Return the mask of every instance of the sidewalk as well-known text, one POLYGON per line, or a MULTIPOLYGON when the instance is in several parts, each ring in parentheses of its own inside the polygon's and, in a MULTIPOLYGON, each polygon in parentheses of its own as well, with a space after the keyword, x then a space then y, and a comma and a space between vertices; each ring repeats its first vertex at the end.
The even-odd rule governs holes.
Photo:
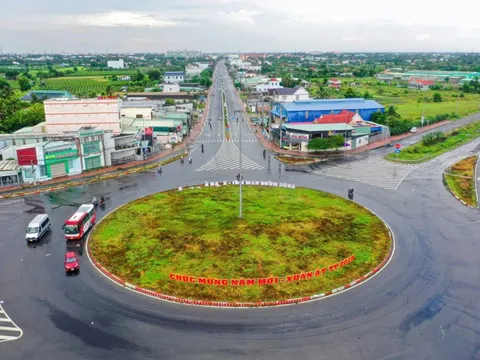
POLYGON ((51 189, 54 185, 68 184, 68 187, 80 185, 85 182, 94 179, 103 180, 99 178, 106 175, 112 175, 108 177, 113 179, 116 175, 121 176, 125 174, 125 170, 140 169, 148 165, 154 164, 162 160, 167 161, 180 155, 196 138, 201 133, 209 110, 210 102, 210 95, 210 89, 203 115, 191 130, 190 134, 185 137, 183 142, 174 148, 163 151, 145 160, 136 161, 121 165, 106 167, 96 170, 86 172, 76 175, 62 177, 39 183, 36 186, 28 184, 24 184, 21 186, 12 186, 0 188, 0 193, 12 195, 17 192, 41 192, 44 190, 51 189))

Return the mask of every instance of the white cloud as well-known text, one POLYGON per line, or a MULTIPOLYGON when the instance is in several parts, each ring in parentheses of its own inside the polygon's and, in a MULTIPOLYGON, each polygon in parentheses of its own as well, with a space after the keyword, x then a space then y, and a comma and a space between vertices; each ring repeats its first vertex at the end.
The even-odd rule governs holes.
POLYGON ((342 37, 342 40, 345 41, 358 41, 363 39, 362 37, 350 36, 349 36, 342 37))
POLYGON ((110 12, 108 13, 95 14, 77 17, 75 21, 79 24, 87 26, 100 26, 104 27, 121 26, 130 26, 137 27, 141 26, 156 27, 164 27, 177 25, 177 22, 163 19, 158 19, 156 15, 142 13, 128 12, 110 12))
POLYGON ((416 37, 417 40, 420 41, 426 40, 432 37, 431 36, 430 34, 425 34, 425 33, 423 34, 418 34, 416 37))
POLYGON ((239 10, 241 11, 237 11, 228 13, 222 13, 224 12, 217 13, 221 16, 225 18, 223 19, 228 22, 230 21, 236 23, 240 23, 253 25, 256 21, 252 18, 257 15, 260 15, 261 13, 257 11, 253 11, 239 10))

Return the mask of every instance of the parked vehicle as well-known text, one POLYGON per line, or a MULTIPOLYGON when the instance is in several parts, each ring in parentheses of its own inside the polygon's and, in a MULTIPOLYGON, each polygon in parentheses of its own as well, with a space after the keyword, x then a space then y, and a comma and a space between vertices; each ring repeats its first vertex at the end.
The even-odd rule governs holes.
POLYGON ((412 127, 410 131, 412 133, 416 133, 418 131, 417 127, 412 127))
POLYGON ((51 223, 48 214, 40 214, 35 217, 29 224, 27 228, 25 238, 27 242, 39 241, 45 234, 49 229, 50 231, 51 223))
POLYGON ((80 267, 78 259, 75 252, 74 251, 70 251, 65 254, 64 264, 65 270, 66 275, 73 274, 71 273, 78 274, 80 270, 80 267))
POLYGON ((63 227, 65 234, 66 240, 77 240, 81 239, 84 235, 95 223, 96 219, 95 206, 92 204, 82 204, 75 214, 66 221, 63 227))

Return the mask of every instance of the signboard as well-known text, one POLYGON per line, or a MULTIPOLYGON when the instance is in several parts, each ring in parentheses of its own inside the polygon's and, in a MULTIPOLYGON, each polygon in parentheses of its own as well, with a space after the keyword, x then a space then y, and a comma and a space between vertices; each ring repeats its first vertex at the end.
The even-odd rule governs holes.
POLYGON ((144 130, 144 134, 147 136, 152 136, 153 134, 153 128, 149 127, 150 128, 145 128, 144 130))
POLYGON ((401 146, 398 142, 395 146, 396 149, 400 149, 401 147, 401 146))
POLYGON ((85 131, 79 132, 79 137, 83 137, 99 135, 103 135, 104 133, 104 131, 102 130, 91 130, 89 131, 85 131))
POLYGON ((294 133, 290 133, 290 139, 307 140, 309 140, 309 135, 307 134, 294 133))
POLYGON ((100 100, 116 100, 119 99, 115 96, 98 96, 97 99, 100 100))
POLYGON ((397 154, 400 153, 400 149, 395 149, 395 153, 397 154))
POLYGON ((61 151, 44 155, 44 159, 47 161, 50 160, 54 160, 72 157, 77 157, 78 155, 78 153, 76 149, 72 150, 69 150, 61 151))
POLYGON ((187 283, 203 285, 224 286, 232 286, 236 287, 241 286, 253 286, 257 285, 261 286, 288 283, 294 283, 300 281, 308 280, 313 278, 322 276, 326 273, 335 271, 351 263, 355 260, 355 255, 353 255, 327 267, 319 268, 312 271, 308 271, 284 276, 280 277, 276 276, 272 276, 264 278, 253 278, 247 279, 243 278, 235 279, 221 279, 215 278, 195 277, 197 276, 170 273, 169 278, 174 281, 178 281, 187 283))

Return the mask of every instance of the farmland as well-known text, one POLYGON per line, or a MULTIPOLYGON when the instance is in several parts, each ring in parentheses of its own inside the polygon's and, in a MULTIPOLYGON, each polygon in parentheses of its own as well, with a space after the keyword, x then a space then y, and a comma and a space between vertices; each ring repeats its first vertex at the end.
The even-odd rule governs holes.
POLYGON ((109 83, 106 79, 93 77, 87 78, 53 78, 44 80, 45 86, 42 86, 41 89, 50 90, 63 90, 71 92, 72 94, 89 93, 95 92, 96 93, 100 93, 105 92, 106 88, 109 83))

